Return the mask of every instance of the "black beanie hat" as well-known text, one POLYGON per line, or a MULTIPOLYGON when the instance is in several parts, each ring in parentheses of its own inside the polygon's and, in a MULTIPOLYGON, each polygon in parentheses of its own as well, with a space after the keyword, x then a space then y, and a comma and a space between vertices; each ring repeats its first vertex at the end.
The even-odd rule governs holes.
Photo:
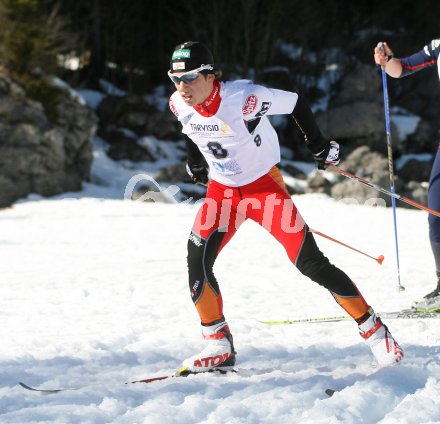
POLYGON ((170 63, 170 73, 179 72, 187 72, 191 70, 196 69, 204 65, 211 65, 213 70, 204 70, 203 73, 215 73, 213 56, 210 50, 203 44, 199 42, 189 41, 175 47, 170 63))

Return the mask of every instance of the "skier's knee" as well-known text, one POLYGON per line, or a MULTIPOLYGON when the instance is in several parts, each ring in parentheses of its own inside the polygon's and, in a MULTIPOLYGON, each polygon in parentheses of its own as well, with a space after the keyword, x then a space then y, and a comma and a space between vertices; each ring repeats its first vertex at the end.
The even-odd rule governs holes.
POLYGON ((296 266, 301 272, 315 282, 329 290, 335 294, 343 296, 357 296, 358 292, 356 287, 348 276, 341 270, 332 264, 324 254, 320 251, 312 234, 307 230, 302 247, 297 259, 296 266))
POLYGON ((328 259, 323 254, 318 247, 314 238, 311 232, 306 230, 304 241, 296 261, 296 265, 300 272, 320 284, 327 268, 330 264, 328 259))
POLYGON ((205 243, 205 240, 195 233, 191 231, 188 241, 187 249, 188 253, 187 257, 188 265, 189 269, 194 268, 201 267, 203 260, 203 255, 205 243))
POLYGON ((187 249, 188 251, 187 260, 190 283, 191 287, 192 281, 199 280, 206 280, 206 273, 211 271, 212 263, 209 263, 206 258, 206 250, 207 250, 205 245, 207 241, 199 236, 199 235, 191 231, 188 241, 187 249))
POLYGON ((207 239, 201 238, 198 234, 191 232, 188 242, 188 254, 187 258, 189 278, 189 286, 192 298, 194 302, 197 302, 203 290, 204 285, 208 282, 214 291, 219 292, 218 284, 214 275, 213 270, 214 263, 217 256, 218 249, 224 233, 217 233, 213 234, 207 239))

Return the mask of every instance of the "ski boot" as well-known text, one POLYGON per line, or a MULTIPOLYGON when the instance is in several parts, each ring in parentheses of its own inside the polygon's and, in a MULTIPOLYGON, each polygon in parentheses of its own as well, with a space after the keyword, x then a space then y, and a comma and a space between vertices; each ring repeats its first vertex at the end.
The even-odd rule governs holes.
POLYGON ((181 372, 195 373, 217 371, 223 372, 232 371, 236 361, 236 354, 233 343, 233 338, 226 322, 222 322, 209 326, 202 326, 202 334, 204 339, 207 340, 207 346, 199 353, 184 360, 182 364, 182 368, 181 372))
POLYGON ((380 367, 383 367, 399 363, 403 359, 404 354, 402 349, 392 336, 386 325, 384 325, 379 317, 372 311, 372 315, 365 321, 359 325, 359 331, 361 336, 372 351, 373 354, 380 367))
POLYGON ((440 271, 437 271, 437 275, 438 279, 436 290, 435 288, 433 291, 428 294, 424 296, 424 299, 430 299, 435 297, 440 296, 440 271))
POLYGON ((419 301, 414 303, 412 307, 416 312, 428 312, 435 313, 440 312, 440 271, 437 271, 438 280, 436 289, 429 293, 430 294, 425 295, 423 299, 419 301))

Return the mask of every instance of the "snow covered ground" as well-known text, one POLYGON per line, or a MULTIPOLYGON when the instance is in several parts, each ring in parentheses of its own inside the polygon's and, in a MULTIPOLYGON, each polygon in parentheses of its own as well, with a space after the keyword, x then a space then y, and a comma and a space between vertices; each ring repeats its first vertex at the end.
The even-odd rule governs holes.
MULTIPOLYGON (((246 222, 218 259, 215 270, 224 296, 225 312, 237 345, 239 375, 202 375, 143 384, 124 385, 129 381, 168 374, 179 367, 181 360, 203 347, 198 317, 190 299, 187 283, 186 244, 197 206, 186 204, 145 203, 123 200, 125 185, 136 169, 121 173, 97 148, 93 175, 101 174, 101 181, 113 174, 113 186, 85 185, 82 193, 72 193, 48 200, 33 196, 0 213, 0 341, 0 423, 149 423, 154 424, 219 423, 440 423, 440 320, 388 320, 387 325, 405 350, 405 361, 399 366, 378 370, 353 321, 269 326, 258 321, 340 315, 344 314, 327 291, 302 276, 290 262, 281 246, 253 222, 246 222), (41 388, 79 388, 45 396, 28 391, 16 384, 20 381, 41 388), (324 392, 327 388, 338 390, 330 399, 324 392)), ((434 265, 428 242, 427 213, 403 208, 397 212, 403 292, 397 292, 392 210, 337 202, 322 195, 294 195, 294 200, 311 227, 375 256, 385 255, 384 265, 320 237, 316 239, 331 260, 348 273, 376 311, 391 311, 406 308, 434 287, 434 265)))
MULTIPOLYGON (((197 206, 183 203, 175 187, 167 187, 167 201, 175 195, 176 203, 146 203, 124 200, 125 188, 133 178, 147 182, 141 175, 148 171, 149 181, 160 167, 181 160, 172 144, 149 138, 143 141, 159 149, 162 159, 153 164, 114 163, 105 155, 106 144, 94 139, 93 184, 85 184, 82 193, 68 193, 48 200, 34 195, 8 209, 0 210, 0 318, 0 423, 148 423, 152 424, 233 423, 440 423, 440 343, 439 320, 390 320, 386 322, 407 353, 402 365, 378 371, 368 348, 363 344, 352 321, 269 326, 258 321, 344 315, 328 292, 301 275, 290 263, 282 247, 253 222, 246 222, 218 259, 215 270, 224 296, 226 316, 233 332, 238 355, 238 374, 225 376, 203 375, 160 381, 148 385, 123 383, 144 378, 170 374, 180 367, 181 360, 203 347, 198 317, 190 299, 187 283, 186 244, 197 206), (16 384, 20 381, 40 388, 73 388, 61 393, 45 395, 28 391, 16 384), (330 399, 324 392, 327 388, 338 390, 330 399)), ((321 195, 302 195, 293 197, 309 226, 375 256, 385 255, 384 265, 318 236, 318 243, 332 261, 349 274, 377 312, 405 309, 434 287, 434 262, 429 248, 426 212, 398 209, 401 279, 406 291, 398 292, 391 210, 338 202, 321 195)), ((95 92, 81 94, 92 109, 100 101, 95 92)))

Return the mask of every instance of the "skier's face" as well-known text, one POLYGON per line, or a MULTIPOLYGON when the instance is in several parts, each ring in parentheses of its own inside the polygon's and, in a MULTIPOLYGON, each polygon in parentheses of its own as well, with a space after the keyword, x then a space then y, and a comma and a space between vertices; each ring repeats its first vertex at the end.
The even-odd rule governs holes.
MULTIPOLYGON (((215 78, 214 74, 203 74, 199 73, 197 78, 190 82, 186 82, 182 80, 179 83, 175 83, 176 90, 179 92, 183 100, 188 106, 192 106, 203 103, 204 100, 206 100, 212 91, 215 78)), ((174 75, 179 76, 185 74, 183 73, 177 73, 174 75)))

